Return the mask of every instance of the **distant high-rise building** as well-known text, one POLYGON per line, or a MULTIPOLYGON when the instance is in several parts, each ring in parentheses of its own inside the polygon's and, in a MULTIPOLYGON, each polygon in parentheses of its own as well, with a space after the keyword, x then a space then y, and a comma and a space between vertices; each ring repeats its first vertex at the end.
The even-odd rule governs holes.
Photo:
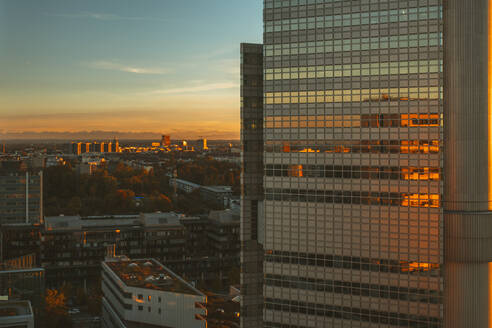
POLYGON ((82 152, 82 143, 78 142, 72 142, 71 145, 71 151, 73 154, 80 155, 82 152))
POLYGON ((205 138, 199 140, 199 148, 202 150, 208 150, 207 139, 205 138))
POLYGON ((438 328, 489 327, 492 267, 492 192, 491 91, 492 61, 490 1, 478 0, 441 0, 408 1, 404 0, 349 1, 333 0, 264 0, 264 46, 242 44, 241 96, 242 173, 242 298, 241 327, 407 327, 438 328), (259 263, 262 247, 265 261, 259 263), (264 101, 253 101, 262 95, 264 101))
POLYGON ((169 135, 162 135, 161 142, 161 146, 169 147, 171 144, 171 139, 169 135))
POLYGON ((99 153, 97 152, 101 152, 100 151, 101 146, 100 143, 96 142, 93 142, 91 146, 92 152, 99 153))
POLYGON ((32 168, 21 161, 2 161, 0 164, 0 224, 13 223, 38 223, 42 221, 43 215, 43 173, 42 169, 32 168))
POLYGON ((80 142, 82 143, 77 143, 77 153, 78 155, 86 153, 88 153, 92 152, 93 148, 93 147, 92 143, 84 142, 80 142), (80 152, 79 150, 80 148, 80 152))
POLYGON ((113 139, 113 141, 111 143, 111 152, 117 153, 118 151, 119 153, 119 143, 118 139, 113 139))

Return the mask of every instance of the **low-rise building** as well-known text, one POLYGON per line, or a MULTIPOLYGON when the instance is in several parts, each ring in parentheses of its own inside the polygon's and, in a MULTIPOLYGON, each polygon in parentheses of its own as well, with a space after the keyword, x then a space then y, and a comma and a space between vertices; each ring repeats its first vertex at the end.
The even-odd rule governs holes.
POLYGON ((177 189, 186 193, 189 193, 200 188, 202 186, 201 185, 188 181, 175 178, 177 179, 170 179, 170 181, 169 182, 172 187, 175 183, 177 189))
POLYGON ((0 235, 3 241, 1 256, 5 259, 11 259, 30 253, 35 254, 35 265, 45 268, 46 284, 47 288, 58 288, 66 281, 75 286, 90 287, 91 283, 97 282, 100 275, 100 263, 105 259, 107 246, 114 246, 116 255, 124 255, 134 258, 155 258, 188 281, 201 282, 209 282, 221 278, 225 283, 231 268, 239 266, 239 217, 234 210, 212 211, 209 216, 191 217, 171 212, 165 213, 149 213, 137 215, 93 216, 88 217, 74 216, 66 216, 46 217, 42 225, 11 224, 1 226, 0 235))
POLYGON ((202 186, 200 189, 200 193, 203 199, 210 202, 223 207, 227 207, 229 205, 229 201, 232 196, 232 188, 229 186, 202 186))
POLYGON ((31 305, 29 301, 0 301, 0 328, 15 328, 19 327, 26 328, 34 328, 34 317, 31 305))
POLYGON ((134 257, 153 257, 163 261, 174 270, 180 272, 184 270, 186 238, 185 233, 185 228, 180 222, 181 215, 169 211, 169 213, 152 213, 136 215, 98 216, 87 217, 71 216, 46 217, 44 229, 42 233, 41 265, 46 268, 48 285, 62 281, 68 281, 78 285, 81 281, 85 284, 96 281, 99 276, 100 264, 106 254, 107 246, 116 246, 116 253, 134 257))
POLYGON ((7 301, 30 301, 35 316, 39 316, 43 308, 45 285, 45 269, 35 266, 35 254, 28 255, 6 261, 0 264, 0 300, 7 301))
POLYGON ((202 293, 156 260, 152 259, 130 260, 124 257, 105 260, 102 265, 102 283, 103 301, 102 328, 131 328, 135 327, 148 328, 168 327, 181 328, 206 328, 206 323, 199 318, 204 316, 206 311, 198 305, 207 303, 207 296, 202 293))

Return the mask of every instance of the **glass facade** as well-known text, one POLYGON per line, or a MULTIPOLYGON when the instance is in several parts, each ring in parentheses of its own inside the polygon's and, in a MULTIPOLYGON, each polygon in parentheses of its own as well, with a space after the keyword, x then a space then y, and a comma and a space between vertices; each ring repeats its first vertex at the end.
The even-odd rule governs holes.
POLYGON ((264 82, 263 132, 264 188, 262 239, 264 251, 263 327, 442 327, 443 251, 441 198, 442 193, 443 93, 442 0, 264 0, 264 82))

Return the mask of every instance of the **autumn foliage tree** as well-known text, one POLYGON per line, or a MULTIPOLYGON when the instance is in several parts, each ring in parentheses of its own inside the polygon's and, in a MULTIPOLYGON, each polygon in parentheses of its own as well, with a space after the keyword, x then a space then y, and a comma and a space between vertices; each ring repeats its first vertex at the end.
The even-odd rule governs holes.
POLYGON ((53 216, 62 214, 71 215, 136 214, 143 211, 168 211, 173 209, 173 204, 167 194, 170 194, 169 180, 164 170, 149 171, 133 169, 123 164, 119 164, 112 171, 105 167, 97 170, 91 175, 80 174, 69 166, 58 166, 46 168, 44 186, 46 196, 44 205, 46 215, 53 216), (139 207, 135 197, 143 198, 143 208, 139 207))
POLYGON ((47 289, 45 295, 45 305, 44 318, 42 318, 42 326, 46 327, 61 328, 68 328, 72 327, 72 321, 68 315, 66 302, 67 300, 65 294, 61 291, 54 289, 47 289))
POLYGON ((177 167, 179 178, 191 181, 203 185, 227 185, 232 186, 234 191, 238 194, 240 183, 239 175, 240 171, 236 164, 206 159, 198 159, 191 162, 184 162, 172 163, 168 169, 158 167, 149 171, 133 168, 119 162, 115 167, 103 166, 90 175, 80 174, 69 165, 64 165, 49 167, 45 170, 44 188, 46 196, 44 200, 46 216, 69 215, 79 215, 134 214, 159 211, 164 212, 174 210, 188 214, 206 213, 211 209, 215 209, 214 205, 205 202, 198 193, 182 194, 176 199, 172 199, 173 191, 169 184, 170 180, 168 173, 172 168, 177 167))

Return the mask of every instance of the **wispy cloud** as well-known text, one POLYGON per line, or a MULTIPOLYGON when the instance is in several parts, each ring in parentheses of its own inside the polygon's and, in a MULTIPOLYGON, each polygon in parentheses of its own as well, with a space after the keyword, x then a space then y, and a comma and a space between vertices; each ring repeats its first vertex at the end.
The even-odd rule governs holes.
POLYGON ((218 90, 231 89, 237 88, 240 86, 236 83, 230 82, 225 82, 221 83, 212 83, 204 84, 196 86, 191 86, 185 87, 157 90, 150 93, 154 94, 173 94, 194 93, 198 93, 202 92, 218 90))
POLYGON ((86 11, 73 14, 65 13, 45 13, 46 16, 65 18, 90 19, 100 20, 107 21, 116 21, 120 20, 133 21, 159 21, 164 22, 169 20, 164 18, 145 16, 123 16, 115 14, 90 12, 86 11))
POLYGON ((167 74, 171 72, 170 70, 161 68, 149 67, 140 67, 131 65, 127 65, 113 61, 99 60, 101 61, 96 61, 88 63, 87 65, 92 68, 107 70, 111 70, 124 72, 138 74, 158 75, 167 74))

